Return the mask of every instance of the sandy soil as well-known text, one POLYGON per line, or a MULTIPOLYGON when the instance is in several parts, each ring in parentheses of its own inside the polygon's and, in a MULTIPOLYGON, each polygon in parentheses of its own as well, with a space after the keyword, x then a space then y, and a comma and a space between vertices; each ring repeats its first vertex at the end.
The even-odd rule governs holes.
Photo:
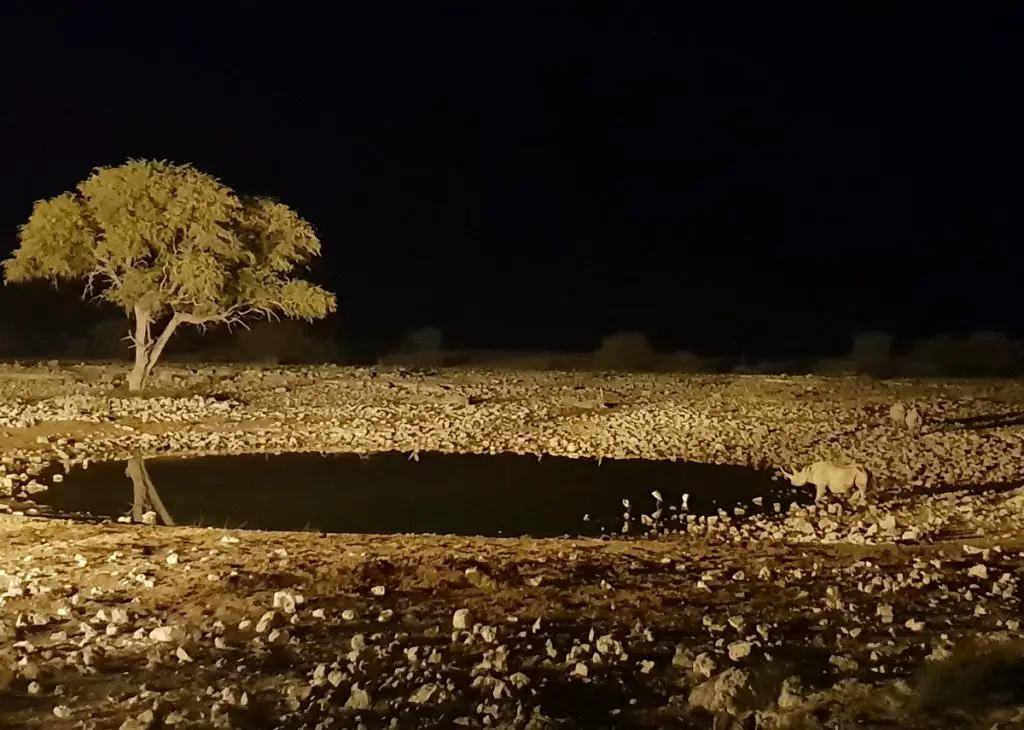
POLYGON ((0 516, 0 724, 5 727, 712 727, 1022 727, 1024 699, 1016 680, 1024 661, 1020 630, 1022 436, 1024 390, 1018 382, 886 383, 858 379, 635 376, 453 372, 422 376, 330 370, 290 371, 164 370, 157 399, 112 400, 115 370, 28 368, 0 372, 0 437, 13 511, 28 511, 26 488, 50 461, 124 457, 133 451, 199 453, 268 450, 463 450, 690 458, 721 463, 788 464, 836 454, 868 463, 886 479, 868 510, 813 509, 761 520, 694 521, 682 534, 612 541, 513 540, 237 532, 130 525, 87 525, 17 516, 0 516), (928 423, 917 439, 888 422, 889 407, 895 402, 920 405, 928 423), (219 404, 189 401, 194 393, 218 396, 219 404))

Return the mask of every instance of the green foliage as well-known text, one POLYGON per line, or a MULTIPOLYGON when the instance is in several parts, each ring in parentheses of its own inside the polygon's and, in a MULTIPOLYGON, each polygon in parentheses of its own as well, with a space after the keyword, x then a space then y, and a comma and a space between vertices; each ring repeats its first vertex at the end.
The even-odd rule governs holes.
POLYGON ((285 205, 265 198, 242 198, 214 178, 190 166, 158 161, 134 160, 120 166, 97 169, 73 191, 36 203, 28 222, 20 228, 20 246, 3 264, 6 283, 41 280, 86 282, 86 293, 117 305, 129 313, 143 311, 151 321, 173 313, 188 323, 234 322, 247 315, 278 316, 315 320, 335 310, 335 296, 319 287, 291 276, 292 271, 320 253, 320 243, 311 226, 285 205))

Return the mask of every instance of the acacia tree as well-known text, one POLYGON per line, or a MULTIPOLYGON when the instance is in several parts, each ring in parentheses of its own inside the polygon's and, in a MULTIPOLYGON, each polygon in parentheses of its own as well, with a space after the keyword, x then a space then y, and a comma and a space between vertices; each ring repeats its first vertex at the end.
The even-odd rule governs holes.
POLYGON ((36 203, 28 222, 19 229, 20 245, 3 264, 5 284, 40 280, 84 282, 83 297, 105 300, 125 310, 132 325, 129 331, 136 359, 128 380, 130 391, 141 390, 175 330, 184 324, 202 327, 216 323, 234 326, 249 318, 297 318, 313 321, 336 310, 335 295, 292 274, 320 252, 320 243, 311 225, 283 204, 263 197, 241 197, 216 179, 189 166, 160 161, 133 160, 116 167, 98 168, 73 191, 36 203))

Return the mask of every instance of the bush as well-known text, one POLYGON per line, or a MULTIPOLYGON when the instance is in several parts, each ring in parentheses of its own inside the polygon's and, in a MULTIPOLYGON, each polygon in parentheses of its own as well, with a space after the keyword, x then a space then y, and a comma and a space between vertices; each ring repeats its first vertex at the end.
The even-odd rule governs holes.
POLYGON ((449 355, 441 350, 425 350, 419 351, 405 352, 401 351, 382 355, 377 360, 377 365, 388 367, 423 368, 434 368, 446 366, 449 355))
POLYGON ((652 367, 660 372, 693 373, 697 373, 704 372, 707 365, 703 358, 689 351, 677 351, 671 354, 658 356, 653 363, 652 367))
POLYGON ((1012 340, 1002 333, 987 331, 976 331, 965 339, 943 334, 915 342, 903 360, 902 369, 905 374, 919 377, 934 376, 956 376, 960 377, 981 376, 1011 376, 1020 374, 1024 360, 1024 353, 1020 342, 1012 340))
POLYGON ((655 353, 646 335, 640 332, 626 331, 605 337, 601 342, 600 347, 593 353, 592 360, 597 368, 609 370, 641 370, 650 366, 655 358, 655 353))
POLYGON ((812 365, 811 370, 815 375, 828 376, 845 376, 857 374, 857 363, 847 356, 842 358, 826 358, 818 361, 812 365))
POLYGON ((904 359, 904 371, 908 374, 920 377, 952 375, 956 369, 960 344, 955 337, 945 334, 941 334, 928 338, 915 341, 904 359))
POLYGON ((336 356, 336 349, 333 344, 313 337, 305 324, 294 320, 282 320, 278 321, 260 321, 247 328, 239 329, 234 333, 225 353, 229 361, 268 364, 307 364, 332 362, 336 356))
POLYGON ((442 331, 435 327, 422 327, 408 333, 404 339, 400 348, 400 352, 409 353, 434 352, 442 349, 443 341, 442 331))
POLYGON ((962 366, 966 371, 964 374, 993 377, 1014 375, 1020 372, 1021 358, 1020 343, 1012 340, 1002 333, 989 331, 976 331, 968 337, 960 351, 963 359, 962 366))
POLYGON ((87 344, 88 357, 104 360, 126 360, 131 358, 132 352, 132 343, 128 337, 129 331, 129 321, 125 318, 110 319, 99 322, 90 329, 87 344))
POLYGON ((894 370, 894 364, 892 360, 893 337, 885 332, 877 331, 857 332, 853 337, 852 345, 848 357, 853 364, 857 372, 878 376, 890 375, 894 370))

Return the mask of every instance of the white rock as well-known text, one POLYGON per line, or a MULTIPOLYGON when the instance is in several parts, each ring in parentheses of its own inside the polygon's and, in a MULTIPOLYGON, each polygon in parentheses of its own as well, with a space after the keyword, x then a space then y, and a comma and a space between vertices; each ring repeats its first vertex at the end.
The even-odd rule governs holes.
POLYGON ((372 701, 369 693, 355 684, 351 688, 349 697, 345 704, 346 709, 359 710, 369 710, 372 706, 372 701))
POLYGON ((173 641, 173 632, 171 627, 162 626, 153 629, 149 634, 149 638, 153 641, 161 643, 168 643, 173 641))
POLYGON ((729 644, 728 647, 728 653, 730 660, 737 661, 750 655, 752 648, 751 642, 747 641, 737 641, 729 644))
POLYGON ((453 615, 452 624, 453 629, 458 630, 465 630, 468 628, 470 621, 470 613, 468 608, 462 608, 455 611, 453 615))
POLYGON ((266 611, 258 621, 255 628, 257 633, 262 633, 268 630, 278 615, 276 611, 266 611))
POLYGON ((423 705, 431 702, 435 695, 441 694, 441 688, 436 683, 429 683, 421 686, 409 697, 409 702, 413 704, 423 705))
POLYGON ((709 654, 705 652, 699 654, 694 660, 692 670, 694 674, 707 678, 711 677, 715 670, 716 664, 709 654))
POLYGON ((973 578, 983 579, 987 579, 988 575, 987 567, 983 564, 977 564, 968 569, 968 575, 973 578))
POLYGON ((289 615, 294 614, 296 610, 296 599, 290 592, 284 591, 276 591, 273 597, 273 608, 278 609, 289 615))

